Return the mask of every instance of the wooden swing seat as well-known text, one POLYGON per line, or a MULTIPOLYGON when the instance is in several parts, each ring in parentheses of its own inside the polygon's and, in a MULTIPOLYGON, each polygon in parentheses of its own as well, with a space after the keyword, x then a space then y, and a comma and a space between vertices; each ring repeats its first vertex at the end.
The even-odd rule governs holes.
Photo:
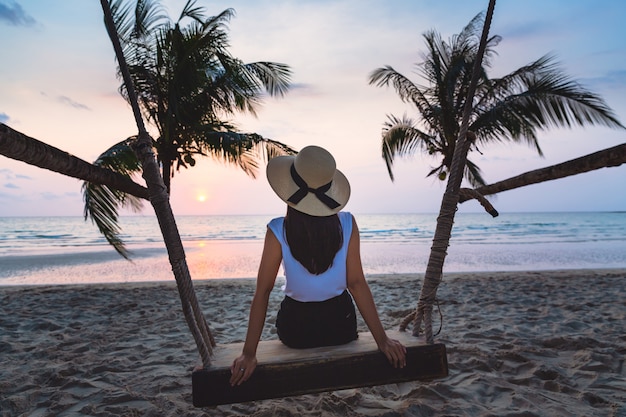
POLYGON ((409 332, 387 331, 390 337, 401 341, 407 347, 407 367, 394 369, 380 350, 369 332, 359 333, 359 339, 345 345, 305 349, 290 349, 277 340, 260 341, 257 352, 258 365, 252 377, 240 386, 230 387, 229 380, 231 375, 230 368, 233 360, 241 354, 243 343, 216 346, 210 368, 196 367, 192 374, 192 386, 193 406, 200 407, 236 403, 353 388, 380 385, 418 380, 430 380, 448 376, 448 366, 445 344, 427 344, 423 337, 413 337, 409 332))

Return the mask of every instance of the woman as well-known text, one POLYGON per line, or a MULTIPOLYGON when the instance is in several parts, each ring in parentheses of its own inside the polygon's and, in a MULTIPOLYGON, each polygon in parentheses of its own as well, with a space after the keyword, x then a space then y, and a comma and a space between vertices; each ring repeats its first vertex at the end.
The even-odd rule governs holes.
POLYGON ((250 378, 257 366, 256 351, 264 325, 269 299, 281 262, 284 267, 286 282, 284 288, 285 296, 277 316, 276 325, 279 338, 286 345, 295 348, 304 348, 345 344, 357 338, 356 317, 353 299, 379 348, 394 367, 404 367, 406 363, 406 349, 401 343, 388 337, 380 321, 372 295, 364 276, 360 256, 360 241, 358 228, 352 214, 340 210, 347 204, 350 194, 350 186, 345 176, 338 170, 331 154, 321 147, 309 146, 301 150, 297 156, 282 156, 271 159, 267 167, 267 178, 273 190, 288 205, 285 217, 276 218, 269 222, 258 273, 256 289, 251 305, 248 329, 242 354, 231 365, 231 385, 238 385, 250 378))

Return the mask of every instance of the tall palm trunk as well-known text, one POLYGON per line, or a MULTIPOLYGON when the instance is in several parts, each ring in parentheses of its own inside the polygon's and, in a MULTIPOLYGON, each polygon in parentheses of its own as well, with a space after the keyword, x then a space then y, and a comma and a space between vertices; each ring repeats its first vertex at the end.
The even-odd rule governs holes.
POLYGON ((171 207, 167 190, 160 172, 152 146, 152 140, 146 130, 141 114, 136 93, 134 88, 117 33, 108 0, 101 0, 107 31, 112 42, 138 128, 139 133, 137 142, 134 146, 134 150, 142 165, 143 176, 146 181, 150 195, 150 201, 157 217, 168 253, 169 259, 177 284, 184 314, 188 325, 197 345, 202 360, 205 367, 209 366, 211 362, 210 357, 212 348, 215 344, 203 315, 199 307, 186 261, 184 249, 171 207))
MULTIPOLYGON (((423 319, 425 336, 428 343, 433 343, 432 324, 432 311, 436 296, 437 289, 442 278, 443 268, 447 249, 450 240, 453 222, 459 199, 459 191, 462 180, 469 145, 468 136, 473 138, 473 134, 467 130, 472 106, 474 92, 477 84, 480 69, 495 4, 495 0, 490 0, 483 28, 481 39, 474 64, 473 72, 464 109, 463 118, 452 161, 449 179, 443 196, 430 255, 418 304, 414 317, 414 323, 413 334, 417 336, 423 319)), ((403 331, 407 324, 406 319, 402 326, 403 331)))
POLYGON ((136 183, 130 179, 120 174, 104 168, 93 165, 73 155, 14 130, 4 124, 0 123, 0 154, 12 159, 20 161, 85 181, 101 184, 124 192, 140 198, 148 199, 148 189, 136 183))
MULTIPOLYGON (((475 189, 475 191, 484 196, 493 194, 533 184, 544 182, 578 174, 607 167, 615 167, 620 165, 626 163, 626 143, 610 148, 606 149, 571 160, 558 164, 524 173, 514 177, 475 189)), ((469 199, 462 197, 459 200, 460 204, 469 199)))

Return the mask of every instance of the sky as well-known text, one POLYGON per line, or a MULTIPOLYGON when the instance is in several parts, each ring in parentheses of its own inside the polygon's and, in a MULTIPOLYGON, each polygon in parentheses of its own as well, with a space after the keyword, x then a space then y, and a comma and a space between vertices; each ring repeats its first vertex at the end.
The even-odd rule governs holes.
MULTIPOLYGON (((488 0, 258 0, 198 1, 209 17, 231 7, 236 14, 229 24, 231 53, 245 62, 270 61, 288 64, 293 72, 293 88, 284 98, 266 98, 256 117, 237 115, 234 121, 242 132, 255 132, 299 149, 311 144, 328 148, 352 184, 352 196, 345 209, 357 213, 438 213, 446 183, 426 176, 436 161, 418 154, 399 160, 394 167, 395 180, 391 182, 381 155, 381 130, 388 114, 417 118, 416 110, 401 101, 393 89, 368 85, 369 73, 388 64, 417 83, 421 81, 414 69, 425 49, 423 33, 435 29, 446 39, 460 31, 474 16, 487 8, 488 0)), ((118 93, 114 52, 105 30, 99 0, 0 0, 0 35, 3 57, 0 66, 0 123, 91 162, 106 148, 138 132, 130 108, 118 93)), ((496 5, 490 34, 502 36, 489 75, 498 78, 548 53, 555 54, 565 73, 604 98, 624 125, 626 120, 626 3, 621 0, 499 0, 496 5)), ((204 159, 192 169, 177 172, 172 182, 171 204, 175 215, 245 214, 283 214, 285 205, 271 191, 261 166, 256 179, 214 160, 204 159)), ((626 165, 504 192, 489 198, 499 212, 584 211, 626 211, 626 165)), ((523 144, 495 144, 481 148, 482 155, 473 153, 470 158, 479 165, 488 184, 624 143, 626 132, 597 126, 539 132, 544 158, 523 144)), ((83 206, 80 181, 0 156, 0 216, 82 216, 83 206)), ((174 20, 185 5, 185 0, 161 1, 174 20)), ((459 212, 479 212, 483 209, 474 200, 459 205, 459 212)), ((142 214, 153 214, 148 203, 142 214)))

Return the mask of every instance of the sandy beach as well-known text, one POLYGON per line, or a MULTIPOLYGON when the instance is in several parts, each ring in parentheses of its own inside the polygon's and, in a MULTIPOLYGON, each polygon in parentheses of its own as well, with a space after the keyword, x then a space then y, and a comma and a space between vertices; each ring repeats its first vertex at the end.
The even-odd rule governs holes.
MULTIPOLYGON (((573 270, 569 271, 457 273, 446 275, 438 293, 443 317, 442 332, 436 339, 447 344, 450 376, 430 383, 414 382, 198 409, 191 405, 191 371, 198 362, 198 354, 183 317, 176 287, 173 283, 138 283, 49 286, 0 286, 0 416, 410 416, 626 416, 626 270, 573 270)), ((245 337, 248 308, 255 282, 249 279, 195 281, 196 292, 218 343, 239 342, 245 337)), ((422 274, 368 276, 384 325, 396 329, 402 318, 414 308, 421 286, 422 274)), ((282 295, 277 287, 271 298, 270 312, 263 339, 274 338, 273 320, 282 295)))

